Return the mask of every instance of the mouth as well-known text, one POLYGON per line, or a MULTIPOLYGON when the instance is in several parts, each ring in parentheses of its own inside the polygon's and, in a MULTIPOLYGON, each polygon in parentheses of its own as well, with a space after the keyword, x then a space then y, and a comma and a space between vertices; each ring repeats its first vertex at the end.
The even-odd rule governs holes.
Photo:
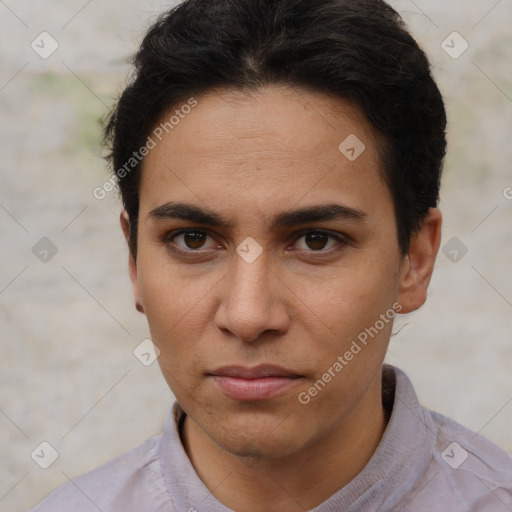
POLYGON ((241 401, 257 401, 268 400, 284 393, 303 379, 302 375, 278 366, 270 365, 260 365, 254 368, 250 368, 239 366, 226 366, 207 374, 226 396, 232 400, 241 401))

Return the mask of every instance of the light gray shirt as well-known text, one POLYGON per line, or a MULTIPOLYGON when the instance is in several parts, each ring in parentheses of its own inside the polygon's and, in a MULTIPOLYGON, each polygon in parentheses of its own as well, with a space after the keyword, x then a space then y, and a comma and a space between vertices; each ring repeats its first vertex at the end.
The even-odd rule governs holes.
MULTIPOLYGON (((312 511, 317 512, 512 512, 512 456, 484 438, 444 416, 426 409, 420 405, 410 380, 400 369, 384 364, 383 371, 383 400, 391 408, 391 416, 378 448, 363 470, 349 483, 312 511)), ((161 435, 150 438, 136 448, 85 474, 65 483, 34 508, 33 512, 219 512, 233 512, 212 495, 197 475, 182 445, 179 434, 179 424, 185 413, 176 401, 168 412, 161 435)))

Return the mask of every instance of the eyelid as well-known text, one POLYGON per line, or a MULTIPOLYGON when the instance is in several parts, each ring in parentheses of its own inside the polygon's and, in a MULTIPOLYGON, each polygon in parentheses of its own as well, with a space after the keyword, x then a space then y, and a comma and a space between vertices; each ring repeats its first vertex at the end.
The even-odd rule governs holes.
MULTIPOLYGON (((345 246, 351 244, 351 239, 348 235, 319 228, 309 227, 311 228, 305 228, 293 234, 293 242, 294 244, 305 235, 311 233, 320 233, 325 235, 336 241, 338 245, 345 246)), ((171 231, 165 234, 161 241, 164 246, 169 247, 173 239, 182 234, 190 232, 199 232, 205 234, 211 238, 215 238, 207 228, 201 228, 190 227, 188 228, 182 228, 171 231)), ((178 253, 187 256, 199 255, 208 251, 199 249, 197 250, 186 250, 176 246, 171 249, 174 253, 178 253)), ((311 255, 320 257, 324 255, 328 255, 338 250, 334 248, 329 250, 309 251, 305 251, 301 249, 295 249, 293 250, 311 255)))
POLYGON ((182 228, 171 231, 167 233, 162 237, 161 242, 165 247, 170 248, 171 243, 175 245, 171 250, 176 253, 182 254, 186 256, 189 255, 191 256, 207 252, 208 251, 200 249, 196 250, 185 250, 174 244, 173 239, 180 235, 185 234, 191 232, 199 232, 208 236, 213 239, 215 238, 206 228, 200 228, 191 227, 187 228, 182 228))
MULTIPOLYGON (((338 243, 345 244, 349 244, 351 240, 350 236, 337 232, 332 232, 332 231, 320 228, 305 228, 293 234, 295 242, 303 236, 309 233, 320 233, 330 237, 330 238, 335 239, 338 243)), ((311 251, 316 252, 321 253, 321 251, 311 251)))

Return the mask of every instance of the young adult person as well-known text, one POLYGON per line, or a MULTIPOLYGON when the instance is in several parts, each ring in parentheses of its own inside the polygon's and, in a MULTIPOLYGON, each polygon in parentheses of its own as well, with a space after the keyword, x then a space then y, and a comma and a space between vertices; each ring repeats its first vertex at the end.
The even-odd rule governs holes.
POLYGON ((409 378, 399 369, 383 363, 396 314, 410 313, 423 305, 440 243, 442 218, 437 205, 445 145, 446 117, 442 97, 432 77, 427 57, 407 31, 398 14, 382 0, 187 0, 164 15, 149 29, 134 61, 136 73, 113 110, 105 135, 124 207, 119 219, 129 248, 129 270, 137 309, 146 315, 162 372, 176 398, 160 435, 54 491, 35 511, 171 512, 422 511, 512 511, 512 458, 493 443, 419 404, 409 378))

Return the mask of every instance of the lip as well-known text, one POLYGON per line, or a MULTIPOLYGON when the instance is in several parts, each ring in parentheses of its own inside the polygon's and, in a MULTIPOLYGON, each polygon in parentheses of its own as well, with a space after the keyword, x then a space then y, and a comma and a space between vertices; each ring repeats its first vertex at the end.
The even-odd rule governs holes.
POLYGON ((225 366, 211 372, 210 375, 219 376, 224 376, 250 380, 253 379, 258 379, 268 377, 302 377, 297 373, 275 365, 267 364, 262 364, 252 368, 240 366, 225 366))
POLYGON ((281 367, 270 365, 260 365, 253 368, 248 368, 240 366, 228 366, 220 368, 208 374, 225 395, 232 399, 240 401, 255 401, 268 400, 284 393, 292 386, 302 379, 303 376, 281 367))

